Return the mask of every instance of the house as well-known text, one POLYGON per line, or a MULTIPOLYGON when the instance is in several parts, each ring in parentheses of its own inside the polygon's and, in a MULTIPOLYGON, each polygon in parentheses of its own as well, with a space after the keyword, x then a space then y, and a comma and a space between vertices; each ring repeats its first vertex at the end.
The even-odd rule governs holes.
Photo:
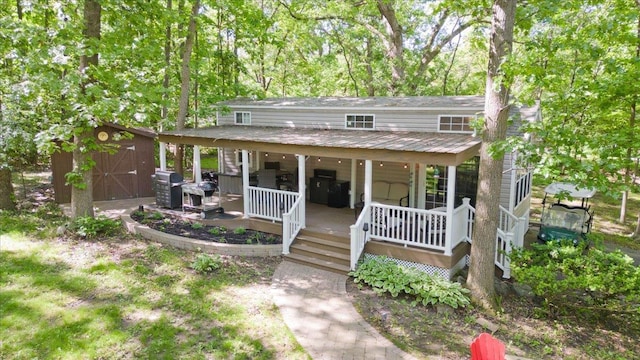
MULTIPOLYGON (((206 128, 164 132, 159 135, 162 151, 167 143, 219 148, 219 182, 221 192, 241 194, 245 216, 283 222, 283 253, 295 257, 289 252, 301 239, 296 237, 306 226, 308 203, 323 204, 331 208, 351 207, 356 215, 350 227, 347 241, 348 269, 354 269, 362 256, 388 255, 400 262, 449 278, 467 262, 474 221, 474 210, 478 173, 478 154, 482 140, 474 135, 473 122, 484 110, 484 96, 444 96, 440 97, 320 98, 287 98, 258 100, 238 99, 222 103, 217 116, 217 126, 206 128)), ((517 154, 507 154, 505 158, 496 257, 496 265, 509 277, 508 259, 504 255, 513 246, 521 246, 528 226, 531 172, 516 165, 517 154)), ((521 122, 540 120, 538 107, 526 108, 512 107, 509 135, 518 135, 521 122)), ((161 150, 161 169, 167 163, 161 150)), ((325 257, 322 262, 333 262, 325 257)))
MULTIPOLYGON (((151 176, 155 171, 154 151, 156 134, 148 129, 136 128, 129 128, 113 123, 106 123, 94 129, 94 136, 98 144, 110 144, 115 146, 115 152, 93 152, 92 157, 96 164, 93 169, 93 199, 97 201, 148 197, 154 194, 151 181, 151 176)), ((66 184, 65 174, 72 171, 72 153, 60 151, 52 154, 52 175, 56 203, 69 203, 71 199, 71 187, 66 184)))

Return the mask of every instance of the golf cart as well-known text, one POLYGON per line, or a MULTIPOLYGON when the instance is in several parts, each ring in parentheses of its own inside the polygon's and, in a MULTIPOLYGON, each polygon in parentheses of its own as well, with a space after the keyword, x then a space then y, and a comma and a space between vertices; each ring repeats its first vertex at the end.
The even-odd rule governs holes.
POLYGON ((593 211, 590 211, 589 199, 595 195, 595 189, 584 188, 578 189, 575 185, 567 183, 552 183, 545 188, 545 194, 542 204, 542 209, 540 230, 538 234, 538 240, 545 243, 551 241, 557 241, 565 239, 573 241, 574 244, 586 239, 586 235, 591 231, 593 216, 593 211))

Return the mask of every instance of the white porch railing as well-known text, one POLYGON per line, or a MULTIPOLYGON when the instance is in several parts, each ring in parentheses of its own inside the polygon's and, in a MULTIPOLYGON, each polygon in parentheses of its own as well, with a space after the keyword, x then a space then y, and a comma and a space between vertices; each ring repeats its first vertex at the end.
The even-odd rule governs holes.
POLYGON ((495 265, 503 271, 503 278, 510 278, 510 265, 509 254, 514 246, 522 246, 521 241, 522 237, 520 233, 522 230, 522 226, 520 226, 520 220, 506 209, 500 205, 499 221, 496 239, 495 265))
POLYGON ((406 246, 412 246, 437 251, 441 251, 446 254, 451 254, 453 248, 462 242, 470 240, 473 228, 473 219, 475 211, 469 204, 468 199, 464 199, 463 205, 453 210, 453 223, 451 241, 447 242, 446 226, 447 216, 446 212, 434 210, 427 210, 374 203, 364 208, 356 223, 351 226, 351 267, 354 269, 367 241, 371 239, 381 240, 406 246))
POLYGON ((289 211, 283 214, 283 254, 289 254, 289 249, 295 238, 299 232, 302 228, 303 221, 302 216, 301 206, 303 203, 303 197, 297 195, 297 198, 289 211))
POLYGON ((370 224, 365 225, 366 221, 370 216, 370 205, 366 205, 362 210, 355 224, 350 226, 350 270, 356 270, 357 263, 364 250, 365 245, 369 238, 369 229, 370 224))
MULTIPOLYGON (((513 206, 516 207, 525 199, 531 194, 532 179, 533 171, 527 171, 516 178, 513 190, 514 202, 513 206)), ((514 171, 515 175, 517 175, 519 171, 514 171)))
POLYGON ((297 192, 292 192, 280 190, 258 187, 249 186, 248 189, 249 194, 248 209, 246 209, 246 215, 253 217, 261 218, 274 221, 283 221, 283 215, 291 210, 299 195, 297 192))

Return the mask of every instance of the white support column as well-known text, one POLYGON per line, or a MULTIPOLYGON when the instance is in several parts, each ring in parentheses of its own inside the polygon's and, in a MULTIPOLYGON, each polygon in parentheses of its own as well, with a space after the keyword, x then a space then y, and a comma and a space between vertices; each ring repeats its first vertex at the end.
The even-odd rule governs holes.
POLYGON ((248 218, 247 212, 250 206, 249 189, 249 175, 250 171, 249 166, 249 156, 248 151, 243 149, 242 152, 242 162, 243 166, 242 167, 243 189, 243 204, 244 208, 243 211, 244 215, 243 218, 248 218))
POLYGON ((364 195, 364 200, 365 206, 370 204, 372 199, 372 160, 365 160, 365 172, 364 195))
POLYGON ((350 188, 350 207, 352 210, 355 206, 357 192, 356 194, 357 185, 356 187, 357 177, 357 159, 352 159, 351 162, 350 188))
POLYGON ((196 184, 202 182, 201 161, 200 151, 200 147, 198 145, 194 145, 193 150, 193 175, 194 181, 196 184))
POLYGON ((166 156, 166 143, 162 142, 159 142, 159 154, 160 166, 160 170, 165 171, 166 171, 167 167, 166 156))
POLYGON ((219 147, 217 151, 218 161, 218 170, 217 168, 218 173, 222 174, 225 173, 225 168, 224 163, 225 165, 224 148, 219 147))
POLYGON ((451 256, 453 248, 452 244, 453 222, 453 212, 455 204, 455 193, 456 171, 456 166, 448 166, 447 175, 447 212, 446 231, 445 242, 446 240, 445 255, 451 256))
POLYGON ((425 209, 426 205, 426 165, 421 163, 418 166, 418 189, 417 204, 417 208, 421 209, 425 209))
POLYGON ((306 170, 305 168, 306 164, 304 155, 300 155, 296 155, 298 162, 298 191, 301 198, 300 212, 301 228, 306 228, 306 189, 305 178, 306 170))

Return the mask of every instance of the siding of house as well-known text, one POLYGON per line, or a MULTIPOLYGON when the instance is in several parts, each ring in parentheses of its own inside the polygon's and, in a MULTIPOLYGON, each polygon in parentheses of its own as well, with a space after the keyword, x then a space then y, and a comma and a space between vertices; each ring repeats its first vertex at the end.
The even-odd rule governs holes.
MULTIPOLYGON (((356 109, 327 110, 319 108, 316 110, 261 109, 237 107, 233 106, 231 113, 221 114, 218 118, 218 125, 227 125, 234 124, 234 111, 251 112, 251 125, 258 126, 276 126, 310 128, 337 129, 345 129, 345 114, 363 114, 375 116, 375 130, 386 131, 412 131, 437 132, 439 115, 474 115, 483 109, 455 110, 457 109, 435 111, 431 110, 403 110, 405 111, 382 109, 356 109)), ((357 131, 367 131, 365 130, 353 130, 357 131)))

